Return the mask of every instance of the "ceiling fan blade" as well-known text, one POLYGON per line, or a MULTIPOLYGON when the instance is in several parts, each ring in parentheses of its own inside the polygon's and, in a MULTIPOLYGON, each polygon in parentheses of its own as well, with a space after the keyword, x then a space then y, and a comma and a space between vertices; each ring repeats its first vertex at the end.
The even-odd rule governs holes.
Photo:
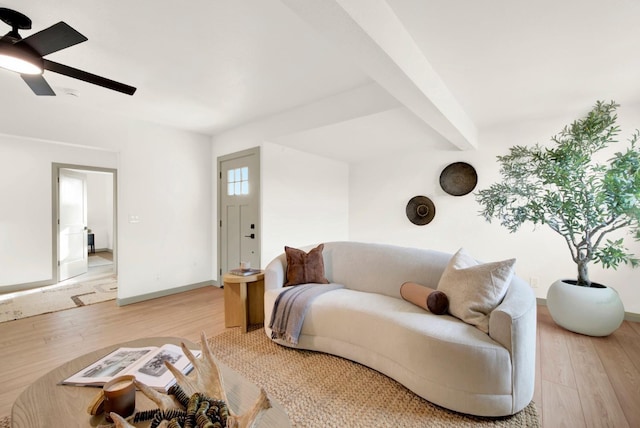
POLYGON ((16 43, 25 43, 37 52, 41 57, 60 50, 88 40, 85 36, 80 33, 64 22, 60 22, 56 24, 27 37, 16 43))
POLYGON ((103 87, 130 95, 134 94, 137 88, 99 76, 61 64, 45 59, 44 60, 44 68, 50 71, 65 75, 77 79, 103 87))
POLYGON ((42 75, 33 75, 21 74, 22 78, 36 95, 41 96, 55 96, 55 93, 46 81, 42 75))

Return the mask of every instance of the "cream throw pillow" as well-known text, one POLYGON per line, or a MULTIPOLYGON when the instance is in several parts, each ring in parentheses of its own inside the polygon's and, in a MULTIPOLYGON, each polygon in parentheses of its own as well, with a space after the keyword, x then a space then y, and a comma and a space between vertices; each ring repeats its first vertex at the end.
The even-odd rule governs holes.
POLYGON ((489 333, 489 315, 503 299, 514 273, 515 259, 483 264, 480 264, 462 248, 451 258, 439 282, 437 289, 445 293, 449 300, 449 313, 467 323, 475 326, 485 333, 489 333))

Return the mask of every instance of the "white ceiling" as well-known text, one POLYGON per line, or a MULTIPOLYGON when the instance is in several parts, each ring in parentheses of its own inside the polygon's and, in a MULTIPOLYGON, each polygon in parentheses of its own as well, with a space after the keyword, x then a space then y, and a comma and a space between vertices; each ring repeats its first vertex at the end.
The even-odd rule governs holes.
MULTIPOLYGON (((21 30, 23 38, 62 20, 88 37, 89 41, 53 54, 46 58, 138 87, 137 93, 131 97, 49 72, 44 75, 59 97, 36 97, 16 74, 0 69, 0 115, 6 116, 37 102, 53 108, 95 110, 163 124, 210 135, 275 115, 289 115, 321 104, 332 113, 304 129, 296 128, 271 137, 278 143, 352 162, 366 149, 370 154, 409 149, 425 141, 435 147, 474 148, 477 131, 497 124, 585 112, 598 99, 614 99, 623 105, 640 103, 640 2, 633 0, 538 0, 534 1, 482 0, 192 0, 181 2, 162 0, 59 0, 47 2, 35 0, 0 0, 0 6, 18 10, 33 19, 33 31, 21 30), (346 138, 361 142, 346 149, 335 142, 346 138), (406 135, 402 142, 389 144, 399 128, 406 135)), ((0 22, 0 34, 10 30, 0 22)))

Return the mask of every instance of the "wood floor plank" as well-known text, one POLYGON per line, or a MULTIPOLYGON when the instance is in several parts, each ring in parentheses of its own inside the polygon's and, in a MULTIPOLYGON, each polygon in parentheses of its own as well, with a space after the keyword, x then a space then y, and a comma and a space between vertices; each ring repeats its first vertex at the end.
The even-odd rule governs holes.
POLYGON ((544 411, 541 419, 544 427, 555 428, 584 428, 587 426, 585 422, 580 400, 577 390, 550 381, 542 380, 543 407, 544 411))
POLYGON ((625 335, 617 335, 613 337, 615 337, 622 347, 629 358, 633 363, 635 365, 636 369, 640 371, 640 337, 637 337, 625 335))
POLYGON ((640 327, 636 330, 637 323, 627 321, 623 321, 622 325, 611 335, 618 336, 623 335, 631 337, 635 337, 640 338, 640 327))
POLYGON ((575 389, 576 383, 571 359, 567 345, 567 337, 572 334, 560 328, 551 321, 551 324, 543 316, 541 321, 537 324, 540 336, 540 356, 541 380, 545 380, 575 389))
POLYGON ((596 339, 592 341, 603 365, 627 420, 630 426, 635 427, 640 427, 640 372, 623 348, 616 337, 611 336, 609 337, 596 339))
POLYGON ((631 328, 636 332, 639 337, 640 335, 640 323, 636 322, 628 322, 626 320, 624 324, 630 325, 631 328))
POLYGON ((576 334, 567 335, 567 344, 570 354, 578 392, 582 406, 585 420, 587 427, 614 427, 619 428, 630 427, 610 381, 594 345, 594 338, 576 334))
POLYGON ((537 329, 536 334, 536 348, 535 383, 534 394, 533 399, 536 405, 541 421, 543 418, 542 391, 541 364, 541 348, 540 329, 537 329))

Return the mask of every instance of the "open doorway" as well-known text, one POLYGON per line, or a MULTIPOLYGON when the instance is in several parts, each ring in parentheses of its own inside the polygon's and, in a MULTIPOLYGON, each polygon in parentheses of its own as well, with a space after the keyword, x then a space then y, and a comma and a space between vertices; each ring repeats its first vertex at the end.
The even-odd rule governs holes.
POLYGON ((117 194, 117 170, 104 168, 54 163, 52 167, 52 248, 52 277, 48 280, 25 284, 19 284, 11 290, 0 295, 0 300, 4 310, 0 312, 0 322, 112 300, 117 297, 117 194), (59 261, 70 261, 67 271, 63 273, 59 261))
POLYGON ((53 249, 53 277, 56 282, 87 280, 117 274, 117 169, 65 164, 53 164, 53 216, 53 249))

